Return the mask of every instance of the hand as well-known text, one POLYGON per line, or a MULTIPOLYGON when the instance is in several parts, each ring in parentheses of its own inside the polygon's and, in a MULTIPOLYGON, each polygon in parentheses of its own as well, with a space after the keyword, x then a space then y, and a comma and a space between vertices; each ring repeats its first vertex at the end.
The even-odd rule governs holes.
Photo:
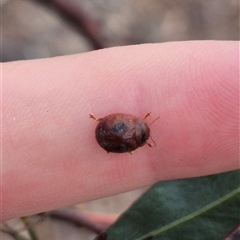
POLYGON ((3 108, 3 122, 2 205, 3 209, 2 220, 40 212, 120 193, 151 184, 163 180, 200 176, 233 170, 239 168, 239 42, 195 41, 197 42, 186 42, 142 45, 114 48, 77 55, 37 60, 6 63, 2 64, 3 82, 2 88, 3 108), (151 127, 151 135, 158 146, 150 148, 146 145, 134 151, 132 155, 127 153, 123 154, 107 153, 96 143, 95 135, 96 122, 89 118, 89 113, 93 113, 95 117, 103 117, 114 112, 122 112, 142 116, 151 110, 152 116, 147 121, 160 117, 151 127))

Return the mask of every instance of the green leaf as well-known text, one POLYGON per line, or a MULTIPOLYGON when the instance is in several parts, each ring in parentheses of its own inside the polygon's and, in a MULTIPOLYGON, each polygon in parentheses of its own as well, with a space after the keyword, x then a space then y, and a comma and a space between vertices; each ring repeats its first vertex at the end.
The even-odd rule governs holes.
POLYGON ((239 186, 240 182, 239 170, 226 173, 196 178, 161 182, 156 184, 139 199, 120 217, 118 221, 111 226, 106 232, 102 233, 103 238, 100 237, 96 239, 117 240, 143 240, 147 239, 155 240, 159 239, 164 240, 188 240, 192 239, 197 240, 210 240, 221 239, 234 229, 240 222, 240 190, 239 186))

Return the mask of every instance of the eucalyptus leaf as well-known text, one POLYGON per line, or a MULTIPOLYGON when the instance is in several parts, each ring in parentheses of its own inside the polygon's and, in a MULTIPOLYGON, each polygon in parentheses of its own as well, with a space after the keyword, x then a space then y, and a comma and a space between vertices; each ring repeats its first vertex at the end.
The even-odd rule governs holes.
POLYGON ((197 240, 217 240, 222 239, 235 228, 240 222, 240 171, 233 171, 225 173, 203 177, 170 181, 162 182, 157 183, 152 187, 125 212, 108 230, 95 239, 114 240, 188 240, 192 239, 197 240))

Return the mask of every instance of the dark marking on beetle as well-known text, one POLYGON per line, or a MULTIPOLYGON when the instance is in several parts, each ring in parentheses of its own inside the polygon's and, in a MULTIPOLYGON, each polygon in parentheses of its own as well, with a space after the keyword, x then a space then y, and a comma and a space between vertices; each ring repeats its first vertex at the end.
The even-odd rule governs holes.
POLYGON ((146 136, 145 132, 142 132, 142 140, 143 142, 147 140, 147 136, 146 136))
POLYGON ((114 126, 112 129, 112 131, 116 133, 122 131, 126 130, 126 125, 123 123, 118 123, 115 125, 114 126))

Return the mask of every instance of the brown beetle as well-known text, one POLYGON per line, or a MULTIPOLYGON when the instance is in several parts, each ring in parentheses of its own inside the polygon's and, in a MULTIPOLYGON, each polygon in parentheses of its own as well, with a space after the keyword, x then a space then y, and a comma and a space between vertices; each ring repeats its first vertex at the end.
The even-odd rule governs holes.
MULTIPOLYGON (((147 118, 152 113, 148 112, 144 117, 140 118, 130 114, 119 113, 111 114, 103 118, 96 118, 91 114, 89 114, 90 117, 99 122, 96 128, 95 132, 95 136, 97 141, 100 146, 108 152, 123 153, 127 152, 132 153, 132 151, 146 144, 152 148, 152 144, 147 142, 150 136, 150 129, 147 123, 146 124, 143 120, 147 118)), ((154 121, 158 119, 157 117, 154 121)))

